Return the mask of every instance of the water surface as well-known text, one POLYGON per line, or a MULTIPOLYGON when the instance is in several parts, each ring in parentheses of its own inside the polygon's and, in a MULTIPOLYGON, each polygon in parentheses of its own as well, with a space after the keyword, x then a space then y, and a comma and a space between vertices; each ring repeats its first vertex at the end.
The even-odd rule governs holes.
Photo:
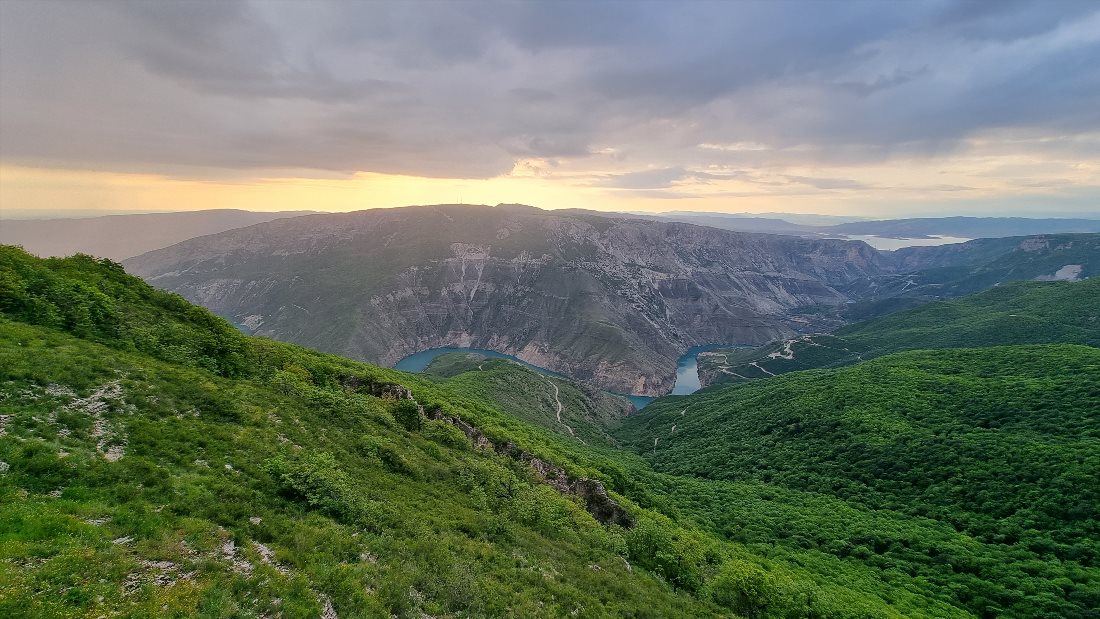
POLYGON ((843 235, 844 240, 861 240, 878 250, 891 251, 906 247, 921 246, 936 246, 940 245, 962 243, 973 240, 969 238, 946 236, 931 236, 927 238, 893 238, 874 235, 843 235))
MULTIPOLYGON (((569 380, 566 376, 548 369, 533 365, 514 356, 487 349, 456 347, 440 347, 414 353, 399 360, 394 367, 399 370, 418 373, 423 372, 434 359, 443 354, 455 352, 477 353, 488 358, 507 359, 547 376, 569 380)), ((701 388, 698 372, 697 361, 697 353, 725 346, 724 344, 710 344, 690 348, 679 360, 676 375, 676 382, 670 395, 685 395, 693 393, 701 388)), ((632 402, 637 409, 641 409, 657 398, 650 396, 646 396, 616 393, 632 402)))
POLYGON ((702 388, 698 372, 697 355, 701 352, 727 346, 722 344, 709 344, 690 348, 679 358, 676 374, 676 382, 670 395, 688 395, 702 388))
POLYGON ((405 357, 398 361, 394 368, 402 371, 419 373, 424 371, 435 358, 443 354, 458 352, 471 353, 476 353, 488 358, 501 359, 508 359, 544 375, 566 379, 563 375, 541 367, 530 364, 514 356, 486 349, 459 347, 439 347, 417 352, 405 357))

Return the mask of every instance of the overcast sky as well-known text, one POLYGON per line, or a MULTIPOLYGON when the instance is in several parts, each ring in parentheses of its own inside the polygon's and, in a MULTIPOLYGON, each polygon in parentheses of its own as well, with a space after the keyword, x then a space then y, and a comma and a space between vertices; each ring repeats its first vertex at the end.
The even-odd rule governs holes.
POLYGON ((430 202, 524 202, 548 208, 577 206, 626 210, 784 211, 889 215, 960 213, 1100 213, 1100 1, 777 2, 295 2, 291 1, 79 2, 4 0, 0 4, 0 206, 4 209, 172 209, 219 207, 338 210, 430 202))

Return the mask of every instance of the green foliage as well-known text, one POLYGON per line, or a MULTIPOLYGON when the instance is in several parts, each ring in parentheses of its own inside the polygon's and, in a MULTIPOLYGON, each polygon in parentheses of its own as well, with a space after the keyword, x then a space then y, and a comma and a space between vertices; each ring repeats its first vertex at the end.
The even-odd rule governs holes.
POLYGON ((413 431, 420 430, 423 420, 422 415, 416 402, 404 399, 394 401, 391 407, 391 413, 398 423, 402 425, 406 430, 413 431))
POLYGON ((557 379, 564 418, 589 445, 560 432, 547 379, 509 367, 467 371, 440 382, 239 334, 215 317, 90 258, 42 261, 3 247, 0 289, 0 579, 0 616, 320 616, 329 600, 339 616, 674 616, 843 617, 1084 616, 1100 602, 1095 570, 1093 421, 1081 409, 1093 404, 1095 362, 1072 348, 1024 357, 913 359, 896 369, 868 365, 866 376, 836 374, 800 387, 797 379, 748 399, 709 401, 681 417, 680 398, 655 403, 654 414, 628 419, 622 435, 663 468, 690 476, 654 472, 639 456, 611 448, 601 425, 618 416, 596 396, 557 379), (496 444, 507 442, 576 476, 598 478, 639 521, 633 530, 600 526, 576 499, 538 480, 526 463, 471 446, 460 430, 444 422, 423 420, 412 401, 376 398, 378 384, 403 384, 426 406, 475 425, 496 444), (705 434, 730 438, 751 432, 741 455, 718 449, 710 456, 686 450, 665 461, 664 453, 705 434), (673 419, 682 426, 652 454, 652 434, 673 419), (869 391, 886 413, 858 400, 867 388, 862 380, 888 392, 869 391), (1027 466, 1003 466, 1008 452, 1017 452, 1027 466), (936 391, 929 409, 913 394, 936 391), (1001 399, 973 398, 975 385, 1001 399), (1048 500, 1056 493, 1071 500, 1059 507, 1048 500), (726 425, 740 416, 750 430, 726 425))
POLYGON ((76 336, 120 348, 138 350, 170 362, 200 367, 228 377, 248 373, 244 337, 225 321, 175 295, 154 289, 139 279, 126 274, 120 264, 79 254, 68 258, 37 259, 16 247, 0 245, 0 312, 16 320, 63 330, 76 336))
POLYGON ((963 298, 934 302, 884 317, 843 327, 832 334, 807 336, 787 342, 777 342, 759 348, 721 349, 701 354, 699 358, 700 373, 708 384, 745 382, 794 371, 845 366, 883 355, 907 350, 976 347, 1031 344, 1066 343, 1100 346, 1100 276, 1080 282, 1012 282, 963 298))
POLYGON ((448 447, 459 449, 463 449, 468 448, 470 444, 469 440, 464 433, 453 425, 442 421, 432 420, 425 422, 421 431, 424 437, 448 447))
POLYGON ((774 576, 756 564, 735 559, 724 562, 716 575, 707 582, 704 594, 717 603, 749 619, 783 615, 773 611, 778 606, 782 606, 784 602, 777 580, 774 576))
POLYGON ((581 509, 564 498, 551 487, 544 485, 523 485, 518 487, 507 503, 507 512, 513 516, 515 521, 534 527, 545 534, 552 535, 559 534, 571 528, 575 518, 581 518, 581 509))
POLYGON ((293 499, 304 501, 311 507, 353 524, 375 529, 379 528, 379 508, 364 497, 361 484, 355 483, 351 477, 340 468, 334 456, 326 452, 315 452, 299 456, 278 455, 267 462, 266 470, 276 478, 280 491, 293 499))
POLYGON ((708 546, 704 539, 690 531, 677 527, 669 519, 660 516, 640 520, 625 538, 631 559, 637 564, 658 573, 675 585, 693 591, 697 590, 703 582, 706 566, 717 561, 714 550, 708 546))
POLYGON ((912 349, 972 347, 1021 344, 1071 343, 1100 347, 1100 277, 1078 282, 1015 282, 992 288, 984 292, 955 300, 934 302, 912 310, 842 328, 835 334, 876 354, 912 349))
POLYGON ((390 471, 399 474, 414 477, 418 475, 418 469, 404 457, 394 442, 387 438, 376 436, 363 436, 357 446, 358 450, 369 458, 379 461, 390 471))
POLYGON ((443 382, 450 390, 482 402, 490 403, 523 420, 567 436, 577 437, 588 443, 615 443, 604 429, 629 413, 632 408, 626 398, 557 378, 550 378, 522 365, 503 359, 489 359, 472 353, 447 353, 437 357, 425 370, 428 375, 446 378, 443 382), (561 421, 558 420, 557 402, 562 402, 561 421))
MULTIPOLYGON (((426 403, 464 400, 409 376, 271 342, 258 342, 256 377, 225 379, 199 367, 163 362, 134 351, 111 349, 52 330, 0 319, 0 463, 0 614, 15 616, 321 616, 326 598, 341 617, 408 616, 564 616, 579 608, 594 616, 705 616, 717 613, 711 602, 671 591, 655 576, 641 570, 627 571, 618 553, 620 536, 599 526, 581 507, 531 477, 521 464, 450 443, 396 429, 385 400, 346 389, 334 377, 345 375, 409 385, 426 403), (481 471, 477 493, 466 487, 465 471, 481 471), (294 390, 283 390, 275 377, 295 375, 294 390), (122 446, 114 460, 106 457, 112 445, 122 446)), ((478 420, 497 431, 513 423, 494 410, 447 403, 447 414, 478 420)), ((517 425, 512 440, 528 444, 537 435, 517 425)), ((426 434, 437 437, 439 426, 425 423, 426 434)))
POLYGON ((910 352, 884 357, 845 369, 804 372, 657 401, 637 417, 628 418, 616 434, 666 473, 743 484, 737 494, 717 486, 691 486, 678 479, 674 492, 732 540, 779 542, 796 549, 822 551, 848 562, 907 572, 936 583, 955 603, 979 614, 1084 616, 1097 594, 1100 527, 1100 417, 1100 349, 1052 345, 910 352), (836 505, 800 510, 796 504, 810 500, 801 493, 836 498, 836 505), (753 523, 781 509, 771 529, 753 523), (777 487, 769 492, 749 490, 761 484, 777 487), (744 505, 747 493, 754 493, 755 508, 744 505), (1056 592, 1043 584, 1056 581, 1063 583, 1056 592))

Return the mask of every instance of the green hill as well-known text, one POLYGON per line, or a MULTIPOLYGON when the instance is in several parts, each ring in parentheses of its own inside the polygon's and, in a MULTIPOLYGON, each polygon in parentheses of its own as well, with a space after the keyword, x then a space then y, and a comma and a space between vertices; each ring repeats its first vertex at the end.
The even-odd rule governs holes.
MULTIPOLYGON (((958 600, 982 616, 1040 616, 1085 617, 1100 605, 1100 513, 1100 354, 1100 350, 1084 346, 1050 345, 916 351, 891 355, 842 369, 801 372, 740 385, 709 388, 691 396, 664 398, 648 406, 641 415, 626 418, 614 434, 666 474, 750 484, 762 483, 836 499, 873 514, 903 514, 917 521, 931 520, 970 538, 967 556, 939 557, 956 571, 984 575, 982 590, 956 591, 958 600)), ((862 540, 860 553, 883 554, 897 541, 897 534, 862 540)), ((726 516, 712 505, 709 509, 718 520, 726 516)), ((903 560, 906 570, 927 571, 903 560)), ((840 557, 853 549, 833 548, 840 557)))
POLYGON ((756 348, 722 349, 700 354, 699 359, 700 376, 705 384, 746 381, 799 370, 845 366, 882 355, 906 350, 992 346, 1019 344, 1071 343, 1100 346, 1100 277, 1078 282, 1014 282, 959 299, 933 302, 914 309, 844 327, 829 335, 806 335, 756 348))
POLYGON ((584 616, 933 617, 970 616, 941 586, 784 542, 761 545, 758 538, 730 539, 698 504, 709 491, 694 494, 629 453, 587 445, 522 420, 501 405, 443 383, 241 334, 210 314, 128 276, 115 264, 86 257, 40 260, 11 247, 0 247, 0 598, 1 616, 232 616, 337 617, 584 616))
POLYGON ((1016 281, 1080 280, 1100 275, 1100 234, 1047 234, 1002 238, 981 238, 959 244, 902 248, 890 254, 899 274, 869 278, 855 282, 846 290, 850 295, 863 301, 896 297, 919 297, 940 298, 963 296, 1016 281))
POLYGON ((606 428, 633 410, 633 406, 626 398, 557 377, 543 375, 506 359, 489 359, 479 354, 458 352, 439 355, 425 370, 426 374, 447 379, 443 382, 452 390, 481 401, 489 402, 521 419, 587 443, 607 444, 615 441, 606 432, 606 428))

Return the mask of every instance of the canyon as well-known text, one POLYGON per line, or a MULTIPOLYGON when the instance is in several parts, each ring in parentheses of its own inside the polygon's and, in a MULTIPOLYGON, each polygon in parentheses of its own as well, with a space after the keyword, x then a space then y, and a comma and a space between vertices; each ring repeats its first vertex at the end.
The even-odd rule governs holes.
MULTIPOLYGON (((718 343, 750 347, 844 323, 831 315, 855 301, 908 295, 899 275, 929 264, 939 268, 963 264, 975 253, 963 245, 881 252, 862 242, 737 232, 683 223, 612 217, 581 210, 547 211, 523 205, 437 205, 302 216, 268 222, 192 239, 124 261, 127 270, 214 311, 248 332, 388 366, 415 352, 444 346, 495 350, 612 392, 658 396, 673 388, 677 361, 690 347, 718 343)), ((976 245, 981 256, 1002 255, 1018 244, 1014 239, 976 245)))

